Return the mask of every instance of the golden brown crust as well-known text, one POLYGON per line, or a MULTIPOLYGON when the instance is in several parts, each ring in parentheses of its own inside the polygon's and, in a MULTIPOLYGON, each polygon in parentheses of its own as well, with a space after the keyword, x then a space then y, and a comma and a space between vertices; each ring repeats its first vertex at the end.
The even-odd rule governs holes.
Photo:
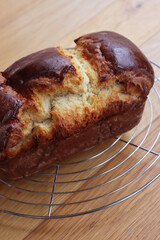
POLYGON ((152 67, 145 57, 133 43, 118 34, 109 32, 101 32, 86 35, 76 40, 77 47, 71 51, 60 48, 50 48, 30 55, 18 61, 12 65, 0 75, 0 100, 2 104, 0 111, 0 168, 8 177, 17 178, 31 174, 45 168, 58 161, 61 161, 70 155, 92 146, 110 137, 118 135, 131 129, 140 121, 143 111, 146 98, 153 84, 154 75, 152 67))

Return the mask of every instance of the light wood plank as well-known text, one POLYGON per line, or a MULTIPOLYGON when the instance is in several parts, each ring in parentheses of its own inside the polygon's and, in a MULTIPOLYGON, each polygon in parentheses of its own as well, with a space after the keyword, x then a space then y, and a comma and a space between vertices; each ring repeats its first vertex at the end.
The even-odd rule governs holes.
POLYGON ((92 1, 88 0, 74 0, 76 1, 66 0, 57 1, 49 0, 44 1, 38 0, 35 1, 31 0, 27 1, 23 0, 24 4, 18 1, 7 1, 2 0, 2 8, 4 13, 1 17, 0 42, 1 43, 0 50, 1 50, 0 67, 2 70, 10 65, 14 61, 30 53, 41 49, 58 45, 59 42, 64 36, 80 26, 100 12, 110 4, 115 0, 102 1, 104 0, 96 0, 92 1), (12 2, 13 11, 11 7, 8 12, 8 5, 11 5, 12 2), (14 2, 15 6, 14 8, 13 2, 14 2))
POLYGON ((91 32, 106 30, 115 31, 122 34, 127 37, 131 39, 135 44, 140 45, 152 36, 159 31, 160 20, 159 15, 159 7, 160 3, 159 0, 154 0, 154 3, 149 0, 134 1, 130 0, 120 0, 113 3, 92 19, 75 30, 60 41, 60 45, 69 46, 73 46, 73 39, 74 39, 86 33, 91 32))
POLYGON ((116 205, 105 210, 100 211, 96 213, 91 214, 73 218, 65 219, 53 220, 45 221, 43 224, 27 237, 24 239, 27 240, 31 239, 38 240, 46 240, 54 238, 59 240, 68 239, 74 240, 77 239, 83 240, 84 239, 102 240, 113 239, 135 240, 136 238, 143 240, 158 239, 159 235, 160 227, 160 218, 157 218, 157 214, 160 210, 159 195, 159 185, 157 181, 140 194, 130 199, 125 202, 116 205))

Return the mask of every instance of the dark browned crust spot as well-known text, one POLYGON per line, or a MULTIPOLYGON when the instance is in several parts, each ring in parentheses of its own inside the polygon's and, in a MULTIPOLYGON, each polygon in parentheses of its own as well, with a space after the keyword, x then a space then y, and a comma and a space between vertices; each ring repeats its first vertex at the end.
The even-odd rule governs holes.
POLYGON ((4 126, 0 126, 0 151, 3 151, 6 147, 11 133, 13 129, 12 125, 2 125, 4 126))
POLYGON ((17 118, 16 116, 20 108, 24 102, 24 99, 14 91, 11 87, 3 85, 3 86, 0 87, 0 128, 0 151, 3 151, 6 147, 12 131, 13 131, 14 127, 14 122, 18 120, 15 119, 17 118))
POLYGON ((19 108, 22 105, 23 101, 18 98, 18 97, 13 94, 12 95, 12 91, 9 87, 3 86, 4 87, 0 87, 0 102, 1 106, 0 113, 0 124, 5 124, 14 118, 15 118, 19 108))
POLYGON ((7 78, 7 80, 6 84, 11 86, 17 91, 25 95, 31 87, 33 87, 34 83, 34 79, 37 79, 41 77, 45 77, 51 79, 52 79, 53 83, 56 82, 62 82, 64 78, 66 73, 70 70, 75 71, 75 69, 70 60, 68 57, 66 57, 59 52, 57 48, 48 48, 43 50, 42 50, 27 56, 17 61, 8 68, 3 72, 3 76, 7 78))
POLYGON ((76 39, 75 42, 78 46, 82 47, 83 57, 87 59, 96 69, 98 71, 100 80, 101 82, 106 81, 112 76, 119 75, 123 73, 127 74, 131 76, 130 72, 135 74, 132 74, 133 78, 129 77, 127 81, 129 85, 129 82, 133 83, 138 76, 138 80, 137 82, 147 95, 154 82, 154 74, 153 69, 151 65, 147 59, 137 46, 129 40, 121 35, 120 34, 108 31, 101 31, 103 32, 98 32, 85 35, 76 39), (146 76, 148 77, 148 81, 146 81, 146 76))

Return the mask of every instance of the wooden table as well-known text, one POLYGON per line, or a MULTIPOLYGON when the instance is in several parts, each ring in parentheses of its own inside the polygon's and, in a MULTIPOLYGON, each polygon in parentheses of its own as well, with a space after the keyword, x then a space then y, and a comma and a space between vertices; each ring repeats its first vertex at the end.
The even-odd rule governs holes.
MULTIPOLYGON (((109 30, 118 32, 126 36, 136 43, 144 52, 149 58, 160 64, 160 0, 122 0, 61 0, 57 1, 53 0, 23 0, 19 1, 9 0, 1 0, 0 3, 0 67, 2 71, 14 61, 30 53, 47 47, 60 45, 64 47, 70 47, 74 46, 73 40, 79 36, 89 32, 104 30, 109 30)), ((47 240, 51 239, 62 240, 86 240, 90 239, 95 240, 118 240, 143 240, 156 240, 160 239, 160 203, 159 178, 145 189, 127 200, 100 211, 77 217, 47 220, 22 218, 2 213, 0 213, 0 239, 11 240, 28 239, 38 240, 42 239, 47 240)), ((159 101, 152 90, 150 97, 153 105, 154 114, 152 128, 143 146, 147 149, 151 147, 153 140, 157 135, 160 128, 159 117, 159 101)), ((124 190, 124 195, 136 190, 156 176, 160 171, 160 164, 159 159, 141 180, 137 180, 134 184, 133 189, 129 187, 124 190)), ((146 161, 137 172, 129 173, 122 180, 129 181, 131 176, 135 177, 157 157, 160 152, 160 143, 159 139, 153 150, 157 153, 157 155, 150 153, 145 158, 146 161)), ((27 193, 17 192, 2 183, 0 193, 18 199, 36 201, 36 195, 32 196, 31 199, 27 199, 27 193)), ((136 134, 135 143, 140 142, 144 135, 150 121, 148 118, 150 109, 149 105, 147 104, 142 122, 140 127, 140 131, 136 134)), ((26 210, 26 205, 17 205, 15 210, 14 203, 0 198, 0 208, 10 209, 22 212, 26 210)), ((103 182, 105 177, 102 176, 98 179, 94 178, 92 183, 86 181, 81 184, 75 184, 71 190, 77 190, 95 184, 103 182)), ((71 200, 86 199, 88 194, 92 196, 91 192, 82 191, 79 196, 76 192, 71 195, 71 200)), ((141 149, 130 161, 125 167, 129 167, 139 159, 144 156, 145 150, 141 149)), ((100 203, 93 201, 88 204, 88 209, 93 209, 98 206, 106 205, 108 198, 102 198, 100 203)), ((111 184, 96 189, 96 194, 101 195, 106 191, 105 187, 110 188, 111 184)), ((70 201, 66 196, 55 197, 61 204, 70 201)), ((52 208, 52 215, 62 213, 63 207, 52 208)), ((133 151, 134 146, 129 145, 124 152, 125 157, 133 151)), ((23 181, 15 183, 22 187, 27 186, 33 183, 23 181)), ((81 206, 76 205, 68 211, 81 211, 81 206)), ((112 202, 121 197, 124 197, 122 193, 114 198, 110 197, 109 201, 112 202)), ((97 170, 100 173, 105 170, 110 165, 104 165, 97 170)), ((114 174, 120 174, 122 168, 118 168, 114 174)), ((124 139, 130 137, 131 133, 124 135, 124 139)), ((39 214, 45 213, 39 208, 39 214)), ((126 143, 122 142, 117 147, 123 147, 121 145, 126 143)), ((44 190, 43 184, 38 189, 44 190)), ((105 146, 100 146, 94 152, 105 146)), ((121 184, 121 180, 116 184, 121 184)), ((114 147, 113 151, 117 151, 114 147)), ((115 161, 119 161, 118 157, 115 161)))

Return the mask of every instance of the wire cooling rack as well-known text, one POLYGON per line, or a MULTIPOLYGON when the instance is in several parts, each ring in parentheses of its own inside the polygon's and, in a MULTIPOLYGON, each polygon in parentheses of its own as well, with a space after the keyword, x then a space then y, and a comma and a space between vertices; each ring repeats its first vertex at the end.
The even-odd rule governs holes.
MULTIPOLYGON (((76 156, 62 163, 55 165, 50 169, 21 180, 13 181, 5 181, 0 178, 0 212, 11 214, 23 217, 36 218, 59 218, 75 216, 94 212, 112 206, 133 196, 144 189, 157 179, 160 175, 160 164, 159 160, 160 156, 160 123, 159 119, 160 103, 160 78, 156 77, 154 86, 148 98, 142 120, 133 130, 114 139, 109 140, 102 144, 76 156)), ((155 69, 156 75, 159 76, 159 65, 151 61, 155 69)))

